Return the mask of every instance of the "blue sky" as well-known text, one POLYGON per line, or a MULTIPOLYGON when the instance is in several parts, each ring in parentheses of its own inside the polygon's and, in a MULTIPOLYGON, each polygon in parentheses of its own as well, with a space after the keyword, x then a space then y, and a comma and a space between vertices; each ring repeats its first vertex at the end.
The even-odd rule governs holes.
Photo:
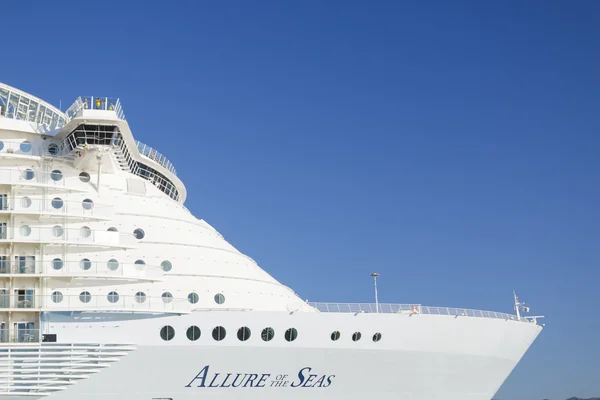
POLYGON ((235 246, 258 261, 261 266, 308 300, 362 302, 373 301, 371 272, 379 271, 380 300, 511 311, 513 288, 531 305, 534 314, 547 314, 547 327, 496 397, 511 400, 600 396, 600 328, 598 286, 600 275, 600 116, 600 2, 530 2, 272 1, 205 2, 12 2, 2 5, 3 49, 0 55, 0 80, 64 107, 80 95, 120 96, 135 136, 171 158, 188 189, 188 208, 221 231, 235 246))

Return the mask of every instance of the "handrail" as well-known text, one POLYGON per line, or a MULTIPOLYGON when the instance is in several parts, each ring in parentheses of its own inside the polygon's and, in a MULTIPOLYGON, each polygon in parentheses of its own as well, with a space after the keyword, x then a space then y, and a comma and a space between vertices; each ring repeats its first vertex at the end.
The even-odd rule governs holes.
MULTIPOLYGON (((517 316, 515 315, 490 311, 456 308, 428 306, 424 306, 419 304, 395 304, 379 303, 378 305, 371 303, 332 303, 310 302, 308 304, 320 312, 360 313, 384 313, 407 314, 418 314, 437 315, 460 316, 482 318, 501 319, 517 321, 517 316)), ((522 317, 521 322, 531 322, 522 317)))
POLYGON ((80 95, 69 108, 65 112, 68 122, 75 117, 83 110, 89 109, 90 110, 114 111, 118 119, 126 120, 121 103, 119 98, 105 97, 98 97, 90 96, 82 98, 80 95))
POLYGON ((166 157, 156 150, 149 146, 139 141, 136 141, 137 148, 140 154, 141 155, 151 160, 156 162, 171 172, 175 175, 177 175, 176 171, 173 165, 166 157))

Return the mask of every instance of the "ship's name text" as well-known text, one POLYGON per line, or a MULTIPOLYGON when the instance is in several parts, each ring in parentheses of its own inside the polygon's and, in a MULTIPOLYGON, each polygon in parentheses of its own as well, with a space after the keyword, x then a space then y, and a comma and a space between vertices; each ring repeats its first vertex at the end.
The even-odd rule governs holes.
POLYGON ((207 365, 184 387, 189 388, 193 387, 210 388, 226 388, 251 387, 255 388, 270 387, 290 387, 295 388, 300 387, 307 388, 325 388, 331 385, 336 375, 320 374, 313 373, 313 368, 307 367, 300 369, 296 376, 290 377, 285 374, 278 374, 278 375, 267 373, 260 374, 250 373, 219 373, 209 372, 209 365, 207 365))

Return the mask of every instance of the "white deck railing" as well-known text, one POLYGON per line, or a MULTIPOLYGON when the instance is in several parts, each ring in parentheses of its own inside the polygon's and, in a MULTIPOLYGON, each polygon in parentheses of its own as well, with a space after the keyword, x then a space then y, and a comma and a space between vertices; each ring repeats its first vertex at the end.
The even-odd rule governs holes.
MULTIPOLYGON (((443 307, 425 306, 417 304, 385 304, 380 303, 377 308, 376 304, 368 303, 317 303, 311 302, 307 304, 322 312, 359 313, 387 313, 410 314, 420 314, 439 315, 458 316, 512 320, 517 321, 516 315, 489 311, 455 308, 443 307)), ((523 319, 520 320, 524 322, 533 322, 523 319)))

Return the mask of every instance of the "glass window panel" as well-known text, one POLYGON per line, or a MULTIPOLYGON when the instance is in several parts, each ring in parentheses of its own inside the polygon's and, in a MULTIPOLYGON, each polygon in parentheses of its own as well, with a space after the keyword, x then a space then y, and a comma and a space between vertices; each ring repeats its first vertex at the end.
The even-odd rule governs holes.
POLYGON ((19 99, 19 95, 16 95, 11 93, 11 94, 8 106, 7 115, 10 118, 14 118, 16 114, 16 110, 18 105, 19 99))
POLYGON ((37 110, 37 109, 39 105, 36 101, 31 100, 29 104, 28 116, 28 120, 33 122, 34 121, 35 121, 37 110))

